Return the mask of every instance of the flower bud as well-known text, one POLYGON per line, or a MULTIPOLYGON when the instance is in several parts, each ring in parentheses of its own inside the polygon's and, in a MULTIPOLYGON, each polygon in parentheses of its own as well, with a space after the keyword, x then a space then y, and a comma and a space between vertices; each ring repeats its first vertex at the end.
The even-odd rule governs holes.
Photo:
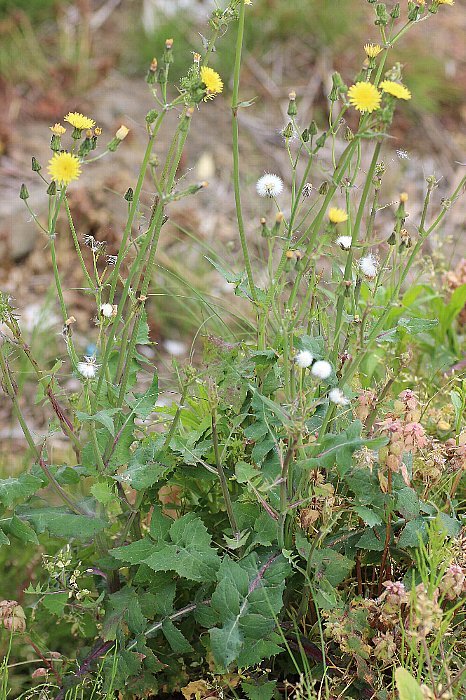
POLYGON ((145 119, 147 124, 151 124, 156 121, 158 117, 158 113, 155 109, 151 109, 146 115, 145 119))
POLYGON ((323 181, 320 186, 318 191, 320 195, 325 195, 328 193, 329 185, 328 181, 323 181))
POLYGON ((400 16, 400 3, 396 3, 392 10, 391 9, 390 15, 392 19, 398 19, 400 16))
POLYGON ((287 112, 288 116, 293 117, 297 115, 296 97, 296 93, 293 91, 289 93, 289 103, 287 112))
POLYGON ((34 156, 32 158, 32 166, 31 164, 32 171, 37 172, 41 172, 39 171, 43 168, 34 156))
POLYGON ((156 58, 154 57, 152 60, 146 76, 146 81, 149 85, 156 84, 157 70, 158 63, 156 58))
POLYGON ((46 193, 51 196, 55 196, 57 190, 55 181, 51 181, 51 182, 48 187, 46 193))
POLYGON ((134 197, 134 193, 132 188, 130 187, 129 187, 126 192, 124 196, 124 199, 129 202, 132 202, 134 197))
POLYGON ((20 199, 24 200, 24 201, 28 199, 29 197, 29 193, 27 188, 25 184, 23 183, 21 186, 19 195, 20 199))

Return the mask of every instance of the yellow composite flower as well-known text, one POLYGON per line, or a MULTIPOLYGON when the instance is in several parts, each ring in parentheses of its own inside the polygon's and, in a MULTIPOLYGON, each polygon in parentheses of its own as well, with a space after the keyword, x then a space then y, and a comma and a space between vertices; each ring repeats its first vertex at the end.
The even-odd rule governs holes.
POLYGON ((48 171, 52 179, 56 182, 63 185, 67 185, 72 181, 78 179, 81 173, 81 163, 78 157, 68 152, 61 152, 59 153, 55 153, 49 162, 48 167, 48 171))
POLYGON ((348 97, 351 105, 355 107, 359 111, 363 113, 370 113, 379 108, 381 100, 381 94, 377 88, 372 84, 368 82, 360 81, 350 87, 348 91, 348 97))
POLYGON ((439 5, 440 4, 444 4, 449 5, 451 6, 454 5, 454 0, 438 0, 439 5))
POLYGON ((222 92, 223 88, 223 83, 220 76, 216 71, 211 68, 207 66, 202 66, 200 70, 200 77, 203 83, 205 84, 207 93, 206 98, 212 98, 216 95, 222 92))
POLYGON ((378 56, 382 50, 382 47, 378 44, 369 43, 364 45, 364 50, 368 58, 374 58, 378 56))
POLYGON ((64 127, 59 123, 55 123, 53 126, 49 127, 53 134, 56 135, 60 136, 64 134, 66 132, 66 128, 64 127))
POLYGON ((95 121, 87 117, 80 113, 76 112, 70 112, 64 117, 64 121, 66 121, 70 124, 77 129, 86 130, 91 128, 95 126, 95 121))
POLYGON ((328 215, 330 222, 335 224, 342 223, 348 220, 348 216, 345 210, 333 207, 329 209, 328 215))
POLYGON ((388 80, 384 80, 380 85, 380 88, 385 92, 399 99, 407 100, 411 99, 411 93, 409 89, 405 86, 403 84, 388 80))

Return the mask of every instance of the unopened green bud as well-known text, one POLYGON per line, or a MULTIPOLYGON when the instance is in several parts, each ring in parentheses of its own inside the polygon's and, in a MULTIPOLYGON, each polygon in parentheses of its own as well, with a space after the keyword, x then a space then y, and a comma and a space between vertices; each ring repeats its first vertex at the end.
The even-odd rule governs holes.
POLYGON ((50 147, 52 151, 57 152, 61 150, 61 138, 58 134, 53 134, 51 138, 51 140, 50 147))
POLYGON ((301 135, 301 138, 304 143, 307 143, 309 140, 309 133, 308 129, 304 129, 301 135))
POLYGON ((57 195, 56 194, 56 192, 57 190, 55 181, 51 181, 51 182, 48 187, 46 193, 51 196, 57 195))
POLYGON ((80 129, 76 127, 74 127, 72 134, 71 134, 73 139, 76 140, 80 140, 82 135, 82 129, 80 129))
POLYGON ((284 216, 282 212, 279 211, 276 216, 275 224, 274 225, 272 229, 271 234, 273 236, 278 236, 280 232, 281 226, 284 220, 284 216))
POLYGON ((308 130, 311 137, 315 136, 318 132, 318 130, 316 122, 313 120, 312 120, 309 126, 308 130))
POLYGON ((158 63, 156 58, 154 57, 152 60, 146 76, 146 82, 150 85, 152 85, 156 83, 157 77, 157 71, 158 63))
POLYGON ((390 15, 392 19, 398 19, 400 16, 400 4, 398 3, 396 3, 392 10, 391 9, 390 15))
POLYGON ((337 101, 339 96, 339 92, 338 88, 334 86, 331 90, 328 96, 328 98, 331 102, 335 102, 337 101))
POLYGON ((43 168, 34 156, 32 158, 32 163, 31 165, 32 171, 37 172, 41 172, 39 171, 43 168))
POLYGON ((387 243, 390 245, 395 245, 396 243, 396 233, 397 232, 393 231, 387 240, 387 243))
POLYGON ((320 186, 318 191, 320 195, 325 195, 328 193, 329 185, 328 181, 323 181, 320 186))
POLYGON ((350 142, 354 139, 354 134, 352 130, 347 125, 345 132, 345 137, 344 135, 345 141, 350 142))
POLYGON ((134 193, 132 188, 130 187, 129 187, 126 192, 124 196, 124 199, 129 202, 132 202, 134 197, 134 193))
POLYGON ((294 128, 292 123, 288 121, 288 123, 282 132, 284 138, 287 139, 291 139, 294 134, 294 128))
MULTIPOLYGON (((89 154, 89 153, 92 149, 92 138, 86 137, 82 142, 78 150, 78 155, 82 157, 84 157, 89 154)), ((52 139, 54 138, 53 136, 52 139)))
POLYGON ((151 109, 146 115, 145 119, 148 124, 151 124, 155 122, 159 115, 157 111, 155 109, 151 109))
POLYGON ((379 3, 376 7, 377 20, 376 20, 375 24, 381 26, 386 26, 389 21, 389 17, 385 3, 379 3))
POLYGON ((266 224, 266 220, 263 216, 260 220, 261 230, 261 237, 266 238, 270 237, 271 232, 270 231, 266 224))
POLYGON ((296 93, 293 91, 289 93, 289 103, 287 112, 288 116, 292 117, 297 115, 296 97, 296 93))
POLYGON ((320 137, 316 140, 316 148, 319 149, 323 147, 326 141, 327 136, 327 132, 323 132, 320 137))
MULTIPOLYGON (((420 7, 415 3, 413 2, 409 2, 408 5, 408 20, 412 22, 416 22, 419 18, 421 15, 422 11, 420 7)), ((430 11, 432 12, 432 7, 431 5, 430 11)))
POLYGON ((29 193, 27 188, 25 184, 24 183, 21 185, 19 197, 23 200, 27 200, 29 197, 29 193))

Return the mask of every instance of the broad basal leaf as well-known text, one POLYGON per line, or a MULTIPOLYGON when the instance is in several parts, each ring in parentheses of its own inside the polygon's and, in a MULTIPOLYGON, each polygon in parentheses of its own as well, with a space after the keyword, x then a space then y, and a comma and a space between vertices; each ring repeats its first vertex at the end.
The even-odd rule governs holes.
POLYGON ((243 666, 259 663, 263 659, 280 652, 281 648, 273 637, 275 618, 282 608, 282 595, 289 566, 285 559, 280 555, 273 555, 263 562, 259 561, 257 555, 254 553, 237 563, 225 556, 217 575, 218 584, 211 598, 211 604, 220 621, 220 625, 210 630, 212 651, 218 664, 226 668, 234 661, 243 666))

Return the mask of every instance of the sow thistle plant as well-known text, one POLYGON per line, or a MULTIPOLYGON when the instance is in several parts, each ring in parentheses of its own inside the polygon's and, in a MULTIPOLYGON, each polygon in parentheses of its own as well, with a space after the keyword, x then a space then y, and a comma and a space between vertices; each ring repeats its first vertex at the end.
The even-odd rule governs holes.
POLYGON ((50 662, 61 649, 32 647, 45 664, 36 676, 55 697, 133 697, 180 692, 186 697, 309 698, 461 698, 465 693, 462 597, 466 588, 466 537, 461 527, 466 440, 463 424, 466 386, 458 375, 426 385, 417 368, 441 355, 453 364, 461 357, 452 329, 466 301, 465 285, 458 284, 446 300, 432 290, 433 308, 424 300, 427 285, 415 283, 424 241, 440 228, 466 185, 463 177, 449 197, 436 202, 437 178, 429 176, 419 222, 411 222, 403 182, 395 204, 385 205, 382 183, 387 167, 381 157, 395 113, 413 99, 401 66, 388 64, 390 50, 413 28, 453 2, 408 2, 407 7, 373 2, 378 37, 362 47, 360 72, 348 86, 341 75, 333 74, 327 125, 301 124, 298 95, 291 91, 283 136, 291 174, 265 172, 248 193, 242 184, 239 144, 239 114, 253 103, 239 100, 243 34, 250 2, 234 0, 210 16, 210 34, 175 92, 169 87, 170 67, 175 59, 173 41, 167 38, 162 56, 152 61, 146 77, 155 105, 146 115, 147 145, 136 183, 122 195, 129 214, 117 250, 77 230, 67 193, 96 159, 112 155, 129 133, 123 124, 103 149, 101 129, 93 118, 72 111, 51 128, 51 157, 46 169, 33 157, 32 170, 43 180, 49 208, 45 222, 30 209, 25 185, 19 194, 48 242, 61 318, 62 358, 50 368, 41 366, 30 347, 13 299, 0 295, 2 386, 27 441, 30 467, 18 475, 0 480, 1 542, 6 548, 19 541, 44 553, 42 573, 26 591, 28 604, 8 600, 0 604, 13 645, 50 614, 76 638, 77 656, 50 662), (224 90, 224 80, 212 66, 215 46, 232 24, 238 34, 231 100, 234 197, 243 261, 232 268, 220 258, 209 261, 250 308, 250 332, 226 338, 206 337, 202 362, 175 368, 180 398, 171 408, 160 406, 157 369, 142 351, 150 343, 147 310, 159 242, 172 202, 197 194, 207 183, 186 183, 177 173, 191 126, 224 90), (96 330, 91 352, 77 335, 72 303, 67 302, 56 249, 56 235, 71 235, 87 298, 93 299, 96 330), (25 357, 36 378, 41 397, 53 416, 49 432, 40 439, 28 428, 16 377, 17 359, 25 357), (171 112, 177 117, 164 162, 154 166, 153 153, 163 123, 171 112), (255 242, 241 202, 246 195, 256 199, 262 216, 255 242), (70 445, 65 461, 56 462, 50 437, 58 427, 70 445), (154 192, 149 216, 143 217, 142 187, 154 192), (71 371, 80 389, 67 394, 63 381, 71 371))

